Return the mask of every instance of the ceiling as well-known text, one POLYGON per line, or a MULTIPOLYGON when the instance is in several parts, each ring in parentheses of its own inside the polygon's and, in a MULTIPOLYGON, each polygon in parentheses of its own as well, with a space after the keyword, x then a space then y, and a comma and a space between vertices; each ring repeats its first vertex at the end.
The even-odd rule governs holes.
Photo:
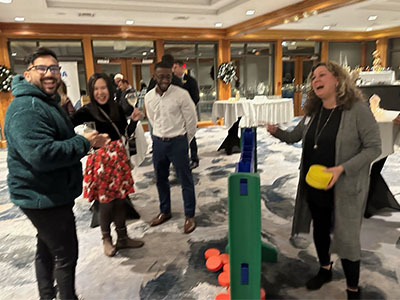
POLYGON ((269 29, 292 30, 322 30, 323 26, 330 25, 330 30, 339 31, 357 31, 376 30, 400 26, 400 0, 357 0, 343 1, 327 0, 323 1, 305 0, 280 0, 276 1, 268 0, 147 0, 14 0, 8 5, 1 2, 11 0, 0 0, 0 17, 0 22, 15 22, 14 17, 24 17, 26 23, 86 24, 107 25, 125 25, 127 20, 134 20, 134 25, 143 26, 215 28, 216 23, 221 22, 223 29, 265 15, 271 16, 276 11, 283 12, 286 6, 300 5, 304 3, 343 2, 356 3, 328 11, 309 16, 305 18, 301 14, 298 21, 294 21, 294 15, 285 19, 289 22, 284 24, 269 26, 269 29), (246 11, 253 8, 256 13, 252 16, 247 16, 246 11), (368 17, 375 14, 378 18, 373 21, 368 21, 368 17))

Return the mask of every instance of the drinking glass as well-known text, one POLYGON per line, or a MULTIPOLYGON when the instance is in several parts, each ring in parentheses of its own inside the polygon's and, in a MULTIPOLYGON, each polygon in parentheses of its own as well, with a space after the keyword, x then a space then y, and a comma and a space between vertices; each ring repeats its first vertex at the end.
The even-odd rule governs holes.
POLYGON ((133 107, 137 107, 136 106, 138 100, 138 96, 136 91, 131 91, 133 92, 129 92, 126 96, 126 99, 129 104, 133 107))
POLYGON ((95 122, 84 122, 83 125, 84 127, 83 131, 86 133, 96 130, 96 126, 95 122))

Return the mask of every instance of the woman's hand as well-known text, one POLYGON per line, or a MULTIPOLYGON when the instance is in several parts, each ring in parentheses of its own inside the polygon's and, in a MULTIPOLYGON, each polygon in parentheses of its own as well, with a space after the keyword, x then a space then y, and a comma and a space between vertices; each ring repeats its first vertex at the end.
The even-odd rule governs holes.
POLYGON ((142 116, 142 115, 141 111, 137 108, 135 107, 131 115, 131 119, 134 121, 138 121, 142 116))
POLYGON ((331 180, 325 190, 327 190, 333 187, 344 170, 344 169, 341 165, 333 167, 324 169, 324 172, 331 172, 332 174, 333 175, 331 180))
POLYGON ((98 148, 103 146, 109 143, 111 140, 108 134, 100 134, 95 130, 81 134, 90 142, 90 146, 98 148))
POLYGON ((273 135, 277 132, 278 126, 275 124, 266 123, 268 124, 265 126, 268 133, 271 133, 269 134, 273 135))

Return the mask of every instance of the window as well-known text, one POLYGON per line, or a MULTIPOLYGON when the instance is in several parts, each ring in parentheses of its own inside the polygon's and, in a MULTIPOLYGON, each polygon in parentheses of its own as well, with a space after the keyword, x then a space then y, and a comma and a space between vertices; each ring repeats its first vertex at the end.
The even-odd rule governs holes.
POLYGON ((260 84, 265 86, 264 94, 269 95, 273 93, 273 79, 274 81, 273 63, 274 47, 273 43, 231 43, 231 60, 236 64, 236 75, 237 79, 232 82, 231 87, 231 94, 234 98, 236 91, 239 91, 241 96, 251 99, 257 94, 257 88, 260 84))
POLYGON ((211 114, 213 102, 217 99, 217 84, 215 76, 215 72, 217 61, 217 45, 214 43, 198 43, 166 42, 164 46, 164 52, 167 54, 171 54, 175 59, 179 59, 186 62, 188 73, 197 80, 200 93, 200 100, 197 106, 198 115, 200 121, 211 120, 211 114))
POLYGON ((74 105, 79 100, 81 95, 86 94, 86 78, 84 58, 81 41, 61 40, 10 40, 9 45, 10 61, 12 69, 15 73, 22 74, 26 69, 24 59, 39 47, 45 47, 54 51, 60 62, 77 62, 78 76, 79 87, 74 87, 75 91, 72 91, 68 86, 68 95, 74 105))

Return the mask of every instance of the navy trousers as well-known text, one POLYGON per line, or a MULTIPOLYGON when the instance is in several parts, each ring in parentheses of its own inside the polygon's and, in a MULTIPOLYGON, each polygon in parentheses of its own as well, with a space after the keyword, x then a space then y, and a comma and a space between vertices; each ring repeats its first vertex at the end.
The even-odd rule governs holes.
POLYGON ((184 201, 184 212, 186 217, 194 217, 195 213, 195 193, 192 173, 190 169, 188 150, 188 141, 186 135, 170 139, 164 139, 153 136, 153 162, 157 183, 157 187, 160 203, 160 213, 171 213, 171 205, 170 186, 168 176, 171 162, 175 168, 178 178, 181 184, 183 201, 184 201))

